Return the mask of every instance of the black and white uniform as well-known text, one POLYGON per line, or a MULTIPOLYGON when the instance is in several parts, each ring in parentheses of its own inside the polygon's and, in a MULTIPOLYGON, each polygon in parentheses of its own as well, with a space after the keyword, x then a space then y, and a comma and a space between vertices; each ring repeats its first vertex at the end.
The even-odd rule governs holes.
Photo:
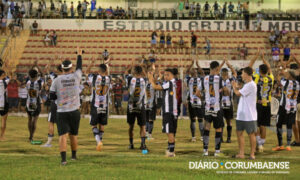
POLYGON ((27 80, 26 85, 27 90, 28 92, 26 104, 26 111, 29 116, 39 116, 39 115, 41 111, 41 105, 42 101, 41 94, 41 90, 43 86, 44 82, 41 78, 38 78, 36 81, 32 82, 31 80, 27 80))
POLYGON ((222 128, 224 125, 222 107, 221 99, 222 101, 222 95, 221 90, 223 86, 222 83, 222 78, 218 75, 208 75, 204 77, 204 86, 202 87, 198 87, 199 90, 205 90, 205 120, 210 123, 213 122, 213 125, 215 129, 222 128))
POLYGON ((234 119, 233 118, 233 89, 232 84, 231 84, 234 79, 232 78, 228 78, 230 79, 222 80, 222 84, 224 88, 225 86, 229 91, 229 96, 225 96, 223 93, 222 100, 223 114, 225 119, 228 120, 234 119))
POLYGON ((165 133, 174 133, 176 132, 177 124, 176 118, 178 114, 177 106, 176 87, 176 81, 177 80, 173 79, 172 80, 164 82, 162 85, 163 93, 163 103, 162 107, 163 119, 163 127, 162 132, 165 133))
POLYGON ((185 81, 188 87, 187 99, 188 101, 188 107, 190 119, 194 122, 196 117, 198 118, 198 121, 202 121, 204 117, 204 110, 203 112, 201 97, 200 99, 196 94, 197 89, 199 86, 202 90, 203 82, 200 77, 187 77, 186 76, 185 81))
POLYGON ((89 75, 89 78, 88 83, 91 84, 92 89, 93 87, 92 96, 91 108, 90 117, 90 125, 95 126, 98 124, 105 125, 107 125, 108 116, 109 98, 110 93, 109 93, 111 85, 111 78, 108 76, 103 76, 95 74, 91 74, 93 75, 89 75))
MULTIPOLYGON (((57 105, 57 101, 55 100, 50 100, 51 102, 49 115, 48 113, 48 122, 55 123, 56 123, 56 119, 57 105)), ((52 72, 51 74, 50 72, 49 78, 51 78, 53 84, 54 79, 58 77, 57 76, 56 74, 52 72)), ((51 98, 49 97, 48 97, 49 99, 51 98)))
MULTIPOLYGON (((163 96, 163 92, 161 91, 155 91, 156 106, 156 109, 158 109, 162 108, 163 101, 163 97, 161 96, 163 96)), ((159 85, 162 83, 158 82, 156 83, 159 85)))
POLYGON ((7 86, 9 82, 9 78, 5 78, 1 80, 0 81, 0 114, 1 116, 5 116, 8 113, 9 109, 7 94, 7 86))
POLYGON ((137 119, 139 127, 140 126, 144 126, 146 123, 145 111, 146 97, 146 82, 144 78, 138 78, 130 76, 126 76, 127 81, 127 85, 129 93, 129 99, 127 109, 127 123, 131 125, 135 124, 135 119, 137 119))
POLYGON ((300 88, 299 83, 297 80, 292 80, 282 79, 281 82, 282 87, 283 87, 281 100, 280 102, 280 106, 278 114, 277 127, 280 126, 282 126, 282 124, 286 124, 288 129, 292 128, 292 126, 295 122, 296 117, 297 105, 297 97, 299 93, 300 88))
POLYGON ((151 84, 152 83, 147 83, 146 90, 146 94, 147 100, 145 109, 146 111, 146 122, 149 122, 149 120, 153 120, 152 121, 156 119, 156 92, 153 88, 151 84))

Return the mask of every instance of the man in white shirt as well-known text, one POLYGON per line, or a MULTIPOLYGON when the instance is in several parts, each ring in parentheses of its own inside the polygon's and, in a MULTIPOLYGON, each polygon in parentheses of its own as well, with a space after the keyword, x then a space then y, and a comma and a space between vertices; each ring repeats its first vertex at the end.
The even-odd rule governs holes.
POLYGON ((244 146, 245 142, 244 139, 243 132, 245 129, 249 137, 250 141, 251 148, 250 159, 255 159, 255 154, 256 140, 255 133, 257 129, 257 120, 256 99, 257 87, 255 83, 252 79, 252 77, 253 71, 251 67, 247 67, 243 69, 242 74, 242 78, 245 84, 244 84, 243 88, 239 90, 236 82, 232 83, 234 89, 234 93, 238 96, 240 96, 237 113, 236 126, 238 140, 239 148, 239 153, 233 157, 236 158, 244 158, 244 146))

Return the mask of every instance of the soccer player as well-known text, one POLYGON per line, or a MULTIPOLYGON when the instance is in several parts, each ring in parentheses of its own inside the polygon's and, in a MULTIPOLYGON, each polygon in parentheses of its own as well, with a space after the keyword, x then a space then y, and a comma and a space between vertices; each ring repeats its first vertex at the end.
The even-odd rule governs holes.
POLYGON ((7 90, 7 86, 9 82, 9 78, 6 76, 6 72, 2 69, 0 69, 0 114, 2 118, 1 124, 1 128, 0 141, 4 140, 4 136, 6 128, 6 122, 8 115, 9 105, 8 107, 7 90))
MULTIPOLYGON (((100 64, 99 67, 99 74, 91 74, 90 73, 88 82, 91 86, 93 90, 92 93, 91 111, 90 114, 90 124, 92 127, 92 131, 94 135, 97 144, 96 149, 97 151, 101 151, 103 147, 103 143, 102 142, 104 131, 104 126, 108 124, 107 123, 109 113, 108 109, 109 105, 109 98, 110 92, 109 94, 111 83, 111 79, 107 71, 107 66, 104 64, 100 64), (99 125, 99 128, 96 126, 99 125)), ((88 70, 90 69, 89 67, 88 70)))
POLYGON ((222 99, 222 93, 227 93, 228 88, 223 88, 222 83, 222 79, 219 75, 221 67, 224 65, 225 61, 223 61, 221 65, 216 61, 210 62, 210 75, 205 76, 204 79, 203 86, 198 86, 196 93, 198 97, 201 97, 201 91, 205 89, 205 103, 206 101, 205 108, 205 124, 203 136, 203 149, 204 147, 203 154, 204 156, 208 156, 209 135, 210 131, 211 124, 213 121, 213 126, 216 130, 215 137, 215 151, 214 156, 218 157, 223 155, 220 150, 221 146, 222 127, 224 127, 222 107, 221 101, 222 99))
MULTIPOLYGON (((258 130, 256 133, 256 137, 257 147, 259 152, 263 152, 264 148, 263 147, 265 143, 266 137, 266 127, 270 126, 271 116, 271 97, 274 81, 274 77, 272 73, 270 64, 264 59, 264 55, 265 54, 261 53, 261 57, 263 62, 264 63, 259 66, 259 74, 254 74, 254 81, 257 85, 257 116, 258 130)), ((248 66, 252 68, 257 58, 254 57, 248 66)))
POLYGON ((39 115, 41 111, 41 105, 42 101, 41 96, 41 91, 44 84, 44 81, 39 77, 38 76, 38 71, 34 69, 32 69, 28 71, 29 78, 26 83, 26 86, 28 93, 26 104, 26 110, 28 117, 28 127, 30 136, 29 137, 29 141, 31 142, 33 141, 33 137, 36 129, 36 124, 39 117, 39 115))
POLYGON ((80 104, 80 83, 82 76, 82 51, 78 46, 77 51, 77 60, 76 71, 72 73, 72 63, 69 59, 62 62, 62 75, 59 76, 54 80, 50 89, 50 100, 57 100, 57 125, 59 137, 59 143, 61 158, 61 165, 67 165, 66 157, 67 143, 67 139, 68 133, 70 140, 71 144, 72 156, 72 161, 77 159, 76 155, 78 143, 77 142, 77 138, 80 120, 80 110, 79 112, 80 104))
POLYGON ((297 107, 297 97, 299 93, 300 88, 299 83, 296 79, 297 78, 297 74, 295 70, 290 70, 286 71, 285 72, 283 68, 281 68, 281 71, 278 77, 279 80, 281 74, 284 76, 281 80, 280 82, 283 89, 282 91, 282 95, 279 108, 277 124, 276 123, 277 130, 278 146, 272 149, 273 151, 277 151, 287 149, 285 150, 290 151, 292 150, 290 146, 291 146, 292 134, 292 125, 295 124, 296 115, 297 107), (286 124, 287 132, 287 145, 285 149, 282 142, 282 136, 283 130, 281 125, 286 124))
MULTIPOLYGON (((52 143, 51 145, 54 135, 54 125, 56 122, 57 103, 57 101, 54 101, 50 100, 51 105, 50 106, 50 111, 48 115, 48 138, 47 142, 43 145, 41 146, 44 147, 52 147, 52 143)), ((56 74, 55 72, 51 72, 49 75, 49 77, 51 80, 51 84, 53 83, 54 79, 58 77, 62 72, 62 68, 61 65, 58 65, 56 68, 56 74)), ((49 97, 48 97, 49 99, 51 98, 49 97)), ((52 62, 54 62, 53 60, 52 62)))
POLYGON ((198 62, 196 62, 197 68, 198 66, 198 71, 194 68, 192 68, 194 61, 192 61, 190 68, 189 66, 186 72, 187 76, 185 79, 185 83, 187 87, 188 91, 187 98, 188 102, 188 106, 190 121, 190 128, 192 136, 191 142, 196 142, 195 132, 196 128, 195 126, 196 122, 196 118, 197 119, 199 126, 200 134, 202 140, 204 127, 203 121, 204 117, 204 110, 202 107, 202 103, 201 98, 199 98, 196 94, 196 93, 198 86, 203 86, 203 78, 199 76, 198 77, 198 73, 202 74, 203 77, 204 73, 202 69, 198 64, 198 62))
POLYGON ((150 141, 152 138, 152 134, 154 122, 156 118, 156 93, 152 86, 150 82, 147 82, 146 91, 147 101, 145 111, 146 109, 146 135, 150 141))
POLYGON ((125 72, 127 85, 129 93, 129 99, 127 109, 127 122, 129 125, 129 140, 130 142, 129 149, 134 149, 133 138, 133 131, 136 118, 140 128, 141 145, 140 148, 142 150, 147 150, 146 143, 145 145, 146 133, 146 120, 145 116, 146 92, 146 82, 144 78, 143 79, 144 74, 143 69, 142 67, 137 65, 133 67, 133 65, 134 59, 132 62, 132 75, 128 75, 128 71, 125 72))
MULTIPOLYGON (((232 128, 231 121, 233 118, 233 89, 231 84, 233 81, 237 76, 237 74, 235 70, 226 58, 225 62, 228 67, 231 71, 232 72, 232 76, 230 79, 229 74, 229 72, 227 68, 223 68, 221 71, 222 83, 224 89, 226 88, 227 90, 223 92, 222 97, 223 116, 226 121, 227 129, 227 138, 226 143, 231 143, 231 138, 232 128), (224 93, 227 92, 229 93, 224 93)), ((222 131, 222 136, 223 134, 223 129, 222 131)))
POLYGON ((176 118, 177 116, 177 108, 176 87, 176 82, 173 69, 166 69, 164 73, 164 81, 162 85, 160 85, 156 84, 153 77, 153 73, 151 72, 148 73, 149 82, 150 82, 155 90, 158 90, 163 91, 163 103, 162 107, 163 111, 162 116, 163 114, 163 127, 162 132, 167 134, 168 138, 168 149, 166 152, 166 156, 169 157, 175 157, 175 135, 177 124, 176 118))

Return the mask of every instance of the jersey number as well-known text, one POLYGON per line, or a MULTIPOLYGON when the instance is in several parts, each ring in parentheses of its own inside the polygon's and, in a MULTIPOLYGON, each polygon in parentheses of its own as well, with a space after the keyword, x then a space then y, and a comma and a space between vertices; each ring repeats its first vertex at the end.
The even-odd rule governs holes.
POLYGON ((140 95, 141 89, 140 87, 136 87, 134 92, 134 96, 137 97, 141 96, 140 95))
POLYGON ((209 93, 211 97, 215 97, 215 92, 212 84, 210 85, 209 86, 209 93))
POLYGON ((295 91, 292 89, 288 91, 287 97, 290 99, 295 99, 293 100, 297 99, 299 91, 295 91))
POLYGON ((96 94, 100 96, 103 96, 107 94, 108 86, 104 85, 106 86, 98 85, 97 84, 96 94))
POLYGON ((28 93, 31 98, 36 98, 37 96, 37 91, 34 89, 29 89, 28 93))

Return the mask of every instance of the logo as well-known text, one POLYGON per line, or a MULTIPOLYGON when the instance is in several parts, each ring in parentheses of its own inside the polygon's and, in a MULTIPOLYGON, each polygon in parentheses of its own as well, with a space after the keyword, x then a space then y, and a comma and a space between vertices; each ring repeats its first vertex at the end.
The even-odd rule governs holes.
POLYGON ((171 90, 170 95, 173 96, 174 94, 173 90, 172 92, 171 90))

